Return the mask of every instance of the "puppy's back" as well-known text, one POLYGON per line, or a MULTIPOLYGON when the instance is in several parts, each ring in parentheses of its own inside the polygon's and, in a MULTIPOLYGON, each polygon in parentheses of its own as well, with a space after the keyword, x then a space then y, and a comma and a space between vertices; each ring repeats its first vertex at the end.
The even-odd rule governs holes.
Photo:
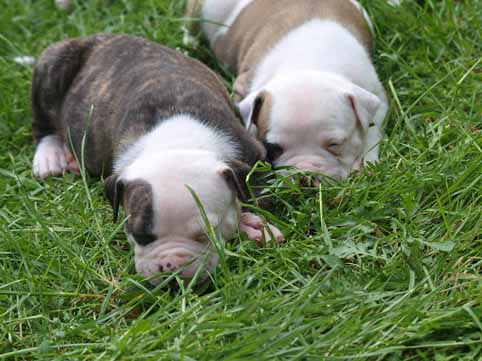
POLYGON ((252 140, 244 129, 226 90, 216 75, 204 65, 176 51, 141 38, 124 35, 99 34, 91 37, 70 40, 56 44, 47 49, 41 59, 43 65, 37 69, 35 78, 48 80, 45 87, 40 80, 34 82, 32 88, 33 100, 39 97, 45 99, 39 110, 51 116, 49 123, 68 145, 71 140, 75 153, 80 154, 84 137, 86 167, 93 174, 110 174, 114 157, 133 141, 163 120, 179 114, 188 114, 212 127, 223 129, 242 143, 241 149, 252 147, 252 140), (55 52, 74 56, 52 56, 55 52), (55 72, 60 68, 67 70, 55 72))
POLYGON ((313 19, 331 20, 343 24, 362 45, 370 52, 372 45, 372 38, 369 26, 362 12, 351 0, 254 0, 244 8, 230 28, 228 32, 214 44, 214 51, 219 59, 239 74, 251 70, 254 65, 259 63, 269 50, 273 48, 277 43, 293 29, 313 19))

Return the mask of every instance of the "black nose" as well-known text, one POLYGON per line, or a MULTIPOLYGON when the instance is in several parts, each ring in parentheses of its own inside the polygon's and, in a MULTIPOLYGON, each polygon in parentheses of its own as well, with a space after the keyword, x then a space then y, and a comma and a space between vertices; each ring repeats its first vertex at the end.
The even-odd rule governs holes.
POLYGON ((159 267, 160 272, 172 272, 176 271, 177 267, 173 266, 173 264, 169 262, 165 264, 160 264, 159 267))

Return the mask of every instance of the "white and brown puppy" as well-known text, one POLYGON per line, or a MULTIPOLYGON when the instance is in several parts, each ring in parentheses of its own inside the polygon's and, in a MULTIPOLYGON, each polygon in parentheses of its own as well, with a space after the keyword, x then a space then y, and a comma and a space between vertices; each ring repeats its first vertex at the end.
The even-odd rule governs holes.
MULTIPOLYGON (((31 92, 31 102, 33 113, 33 134, 37 147, 33 162, 34 174, 40 178, 61 174, 66 170, 80 172, 72 154, 80 156, 83 148, 86 169, 91 175, 105 176, 105 191, 112 205, 115 219, 121 204, 128 218, 125 229, 130 243, 134 246, 136 270, 147 278, 159 272, 169 272, 184 268, 180 274, 187 279, 192 278, 200 265, 205 261, 207 271, 213 271, 219 259, 208 238, 200 212, 188 187, 197 194, 211 224, 225 240, 232 239, 238 229, 247 233, 249 237, 260 240, 266 231, 258 217, 249 213, 240 214, 239 198, 243 192, 244 172, 258 160, 263 158, 264 149, 244 128, 221 82, 206 66, 175 51, 140 38, 123 35, 99 34, 92 36, 64 41, 51 45, 41 56, 35 67, 31 92)), ((272 233, 279 241, 283 237, 273 226, 272 233)))
POLYGON ((359 3, 354 0, 191 0, 188 4, 186 20, 202 18, 202 28, 219 60, 236 72, 237 76, 234 86, 234 92, 247 127, 267 145, 269 158, 276 166, 289 165, 305 170, 318 172, 338 178, 344 178, 354 169, 360 168, 365 161, 376 162, 379 155, 378 144, 381 138, 381 127, 388 108, 385 92, 371 60, 372 42, 371 23, 366 13, 359 3))

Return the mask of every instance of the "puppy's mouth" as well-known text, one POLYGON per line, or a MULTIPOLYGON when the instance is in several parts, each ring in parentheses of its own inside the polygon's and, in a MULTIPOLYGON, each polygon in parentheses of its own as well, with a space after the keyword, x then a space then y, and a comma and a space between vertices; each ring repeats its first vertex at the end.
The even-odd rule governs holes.
POLYGON ((194 241, 184 242, 175 241, 165 242, 157 241, 153 244, 146 246, 135 246, 135 263, 137 272, 149 280, 152 284, 156 285, 160 283, 163 276, 168 276, 175 273, 181 278, 188 281, 195 277, 201 281, 207 279, 209 274, 213 272, 219 262, 218 257, 214 249, 208 244, 202 244, 194 241), (154 276, 159 275, 159 277, 154 276))
POLYGON ((294 155, 281 157, 278 161, 274 163, 276 167, 293 167, 295 172, 308 172, 314 176, 308 178, 318 178, 327 177, 339 181, 347 178, 354 168, 354 165, 346 165, 339 159, 331 155, 307 154, 294 155))

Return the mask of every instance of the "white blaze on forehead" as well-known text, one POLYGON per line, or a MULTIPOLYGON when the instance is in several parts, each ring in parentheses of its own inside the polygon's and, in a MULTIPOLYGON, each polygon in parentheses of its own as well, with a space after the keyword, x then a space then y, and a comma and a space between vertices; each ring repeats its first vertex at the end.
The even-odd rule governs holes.
POLYGON ((174 150, 202 150, 214 153, 219 160, 226 160, 235 159, 239 152, 235 143, 231 140, 230 136, 221 131, 211 128, 189 115, 181 114, 161 121, 158 126, 140 138, 126 150, 120 158, 115 161, 114 168, 115 172, 119 172, 132 163, 134 159, 148 159, 152 155, 174 150))
POLYGON ((223 163, 213 158, 212 153, 204 151, 189 151, 173 150, 166 151, 162 154, 156 154, 149 158, 144 158, 134 162, 126 171, 122 178, 128 181, 140 178, 151 185, 154 198, 153 202, 154 212, 158 220, 162 220, 162 225, 154 221, 154 231, 156 235, 171 234, 190 236, 201 222, 199 211, 195 201, 188 187, 194 191, 200 200, 213 225, 218 225, 227 209, 233 201, 234 195, 221 175, 216 171, 223 167, 223 163))

